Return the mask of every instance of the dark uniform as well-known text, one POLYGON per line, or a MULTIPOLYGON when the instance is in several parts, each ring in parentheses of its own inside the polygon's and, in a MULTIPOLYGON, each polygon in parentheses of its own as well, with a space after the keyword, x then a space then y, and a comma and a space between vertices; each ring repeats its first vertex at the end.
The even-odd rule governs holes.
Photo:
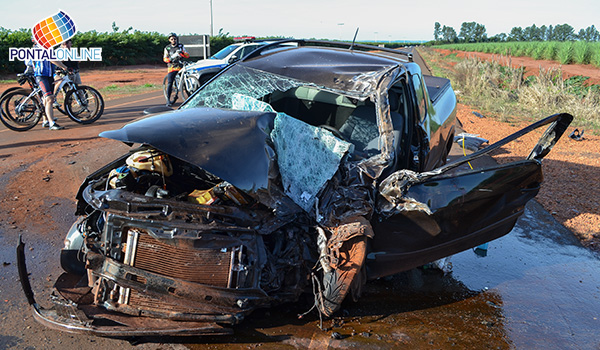
MULTIPOLYGON (((189 58, 189 55, 182 44, 178 42, 178 36, 174 33, 169 34, 169 39, 174 38, 176 42, 170 44, 165 47, 163 55, 163 61, 168 64, 167 85, 167 106, 171 106, 171 99, 172 85, 178 72, 183 68, 183 64, 180 58, 189 58)), ((176 95, 172 102, 174 103, 177 99, 176 95)))

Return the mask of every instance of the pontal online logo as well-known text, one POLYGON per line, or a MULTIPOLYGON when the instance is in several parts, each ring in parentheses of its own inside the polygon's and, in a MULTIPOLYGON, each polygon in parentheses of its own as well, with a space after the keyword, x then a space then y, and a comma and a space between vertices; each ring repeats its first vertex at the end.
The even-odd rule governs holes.
POLYGON ((41 61, 45 60, 58 61, 102 61, 101 54, 103 48, 78 48, 54 47, 72 38, 76 33, 76 25, 70 16, 63 11, 59 10, 57 14, 42 20, 33 26, 32 31, 33 40, 38 44, 32 48, 9 48, 9 60, 30 61, 41 61))
POLYGON ((34 40, 41 46, 46 49, 49 49, 69 39, 75 35, 76 29, 74 22, 65 12, 61 11, 60 12, 39 22, 34 26, 32 31, 34 40))

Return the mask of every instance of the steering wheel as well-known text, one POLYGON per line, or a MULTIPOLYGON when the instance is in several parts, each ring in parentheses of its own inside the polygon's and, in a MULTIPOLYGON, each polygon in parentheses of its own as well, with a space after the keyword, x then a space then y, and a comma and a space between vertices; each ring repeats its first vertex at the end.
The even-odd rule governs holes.
POLYGON ((330 125, 324 124, 320 125, 319 126, 319 127, 331 132, 333 135, 340 139, 344 141, 348 141, 346 139, 341 133, 338 129, 330 125))

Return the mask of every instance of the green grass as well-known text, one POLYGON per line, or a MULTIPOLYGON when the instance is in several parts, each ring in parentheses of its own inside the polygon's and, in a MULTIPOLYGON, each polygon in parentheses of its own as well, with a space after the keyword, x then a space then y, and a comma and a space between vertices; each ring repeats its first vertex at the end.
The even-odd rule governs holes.
POLYGON ((452 49, 454 50, 482 52, 508 56, 525 57, 530 57, 534 59, 556 60, 563 64, 592 64, 600 69, 600 42, 569 41, 565 42, 552 42, 511 42, 489 43, 463 43, 438 45, 434 48, 452 49))
POLYGON ((575 62, 579 62, 582 64, 590 64, 593 51, 592 52, 593 47, 584 42, 575 42, 573 46, 573 53, 574 57, 573 58, 575 62))
MULTIPOLYGON (((600 85, 587 86, 586 81, 590 78, 582 76, 575 76, 564 80, 560 69, 540 70, 536 75, 524 77, 524 69, 503 66, 499 61, 485 61, 475 58, 466 58, 455 64, 456 56, 450 58, 446 61, 445 56, 430 49, 418 49, 424 59, 433 70, 434 74, 450 78, 460 103, 476 106, 485 114, 503 121, 533 121, 556 113, 565 112, 574 115, 575 119, 572 125, 595 134, 600 134, 600 85)), ((573 44, 571 50, 566 45, 562 54, 567 56, 576 51, 573 44)))
POLYGON ((122 88, 115 84, 114 84, 107 86, 100 90, 103 91, 110 92, 115 91, 121 89, 119 88, 122 88))
POLYGON ((117 98, 121 96, 139 94, 150 92, 163 89, 161 85, 146 83, 141 85, 122 85, 112 84, 100 89, 99 90, 102 95, 108 100, 113 98, 117 98))
POLYGON ((567 64, 574 63, 574 44, 571 42, 567 42, 569 43, 565 43, 559 47, 557 54, 558 61, 562 64, 567 64))

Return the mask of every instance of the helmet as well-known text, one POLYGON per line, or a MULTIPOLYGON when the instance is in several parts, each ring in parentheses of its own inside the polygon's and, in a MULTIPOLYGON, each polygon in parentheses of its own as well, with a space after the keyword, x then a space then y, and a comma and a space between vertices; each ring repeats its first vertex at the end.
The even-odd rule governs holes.
POLYGON ((170 37, 176 37, 174 38, 178 39, 178 37, 176 33, 172 32, 170 34, 169 32, 168 39, 172 38, 170 37))

